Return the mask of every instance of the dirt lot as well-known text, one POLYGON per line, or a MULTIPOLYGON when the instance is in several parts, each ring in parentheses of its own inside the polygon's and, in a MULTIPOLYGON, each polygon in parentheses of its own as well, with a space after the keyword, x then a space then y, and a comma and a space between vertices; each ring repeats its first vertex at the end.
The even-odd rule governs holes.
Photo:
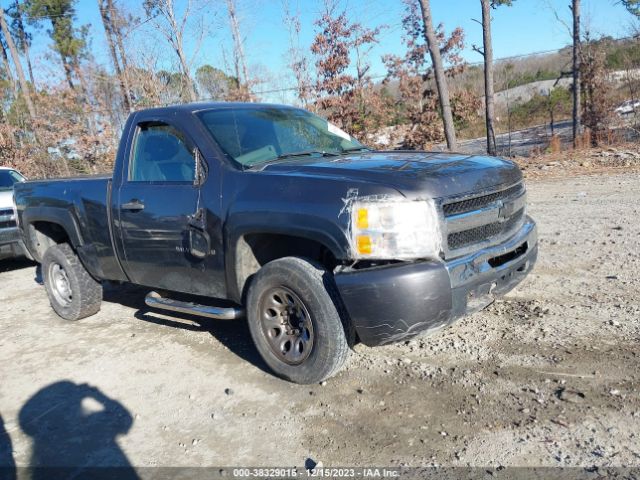
POLYGON ((411 465, 416 466, 578 466, 587 467, 640 466, 640 222, 640 178, 634 173, 529 180, 530 212, 539 222, 540 260, 531 277, 499 303, 427 338, 375 349, 358 347, 347 368, 325 385, 297 386, 273 378, 258 359, 244 323, 212 323, 151 312, 141 303, 144 291, 131 287, 109 288, 100 315, 72 324, 52 314, 43 288, 35 282, 35 266, 22 262, 0 263, 0 413, 6 435, 0 430, 0 464, 10 461, 9 451, 18 466, 38 464, 166 466, 303 465, 308 458, 327 466, 411 465))

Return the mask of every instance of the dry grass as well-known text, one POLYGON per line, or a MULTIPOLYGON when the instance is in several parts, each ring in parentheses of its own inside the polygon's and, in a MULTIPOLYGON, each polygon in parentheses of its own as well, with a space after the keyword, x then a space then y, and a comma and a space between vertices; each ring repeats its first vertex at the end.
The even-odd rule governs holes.
POLYGON ((559 146, 556 152, 550 148, 547 152, 525 157, 517 157, 515 160, 529 179, 541 178, 628 172, 640 172, 640 143, 614 143, 593 148, 589 147, 590 143, 589 133, 585 132, 580 140, 586 147, 563 149, 559 146))

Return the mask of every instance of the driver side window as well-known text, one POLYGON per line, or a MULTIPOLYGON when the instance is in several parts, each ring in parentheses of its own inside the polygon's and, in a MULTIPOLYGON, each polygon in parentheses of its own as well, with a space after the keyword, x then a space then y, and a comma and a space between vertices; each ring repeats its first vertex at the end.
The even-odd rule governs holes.
POLYGON ((128 180, 132 182, 193 182, 195 178, 195 161, 184 137, 178 130, 167 124, 155 122, 139 125, 130 162, 128 180))

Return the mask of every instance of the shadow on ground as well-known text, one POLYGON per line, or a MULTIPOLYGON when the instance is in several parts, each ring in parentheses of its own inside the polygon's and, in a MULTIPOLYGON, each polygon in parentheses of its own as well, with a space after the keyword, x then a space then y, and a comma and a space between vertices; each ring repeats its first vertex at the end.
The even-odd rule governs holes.
MULTIPOLYGON (((104 295, 104 301, 118 304, 137 310, 134 314, 136 319, 157 325, 190 331, 200 332, 207 332, 218 340, 233 353, 245 361, 250 363, 266 373, 272 374, 265 362, 261 358, 252 341, 246 320, 233 320, 229 321, 209 319, 193 315, 151 309, 144 303, 144 299, 149 289, 129 284, 117 285, 113 284, 105 286, 104 295), (163 318, 170 315, 171 319, 163 318)), ((198 300, 185 297, 185 300, 198 300)))
POLYGON ((127 409, 120 403, 108 397, 97 388, 86 384, 76 384, 70 381, 61 381, 52 384, 38 391, 25 403, 19 414, 20 427, 32 440, 32 449, 29 463, 31 479, 71 478, 112 478, 115 473, 117 478, 130 479, 139 478, 126 456, 116 442, 116 436, 127 434, 133 423, 133 418, 127 409))
POLYGON ((18 258, 12 258, 0 260, 0 273, 10 272, 27 268, 36 267, 36 262, 29 260, 23 256, 18 258))
POLYGON ((7 480, 16 480, 16 473, 15 462, 13 456, 13 449, 11 439, 5 428, 2 416, 0 414, 0 478, 7 480))

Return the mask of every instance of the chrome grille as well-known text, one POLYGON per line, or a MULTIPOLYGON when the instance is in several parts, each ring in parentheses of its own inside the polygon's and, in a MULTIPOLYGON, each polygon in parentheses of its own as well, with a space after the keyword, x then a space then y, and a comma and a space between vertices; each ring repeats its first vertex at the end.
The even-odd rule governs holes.
POLYGON ((499 236, 512 230, 524 218, 524 209, 521 209, 517 212, 505 222, 497 222, 466 230, 454 233, 448 235, 448 245, 451 250, 461 248, 482 242, 493 237, 499 236))
POLYGON ((498 244, 505 240, 517 230, 523 223, 525 218, 526 196, 524 183, 519 183, 497 191, 486 193, 472 197, 448 199, 442 203, 442 211, 445 222, 444 242, 445 246, 445 258, 451 258, 471 252, 480 245, 484 247, 498 244))
POLYGON ((12 243, 20 240, 20 234, 17 228, 9 229, 0 230, 0 244, 12 243))
POLYGON ((443 211, 445 216, 468 212, 482 208, 497 201, 520 195, 524 190, 524 184, 520 183, 501 191, 468 199, 447 203, 443 205, 443 211))
POLYGON ((17 226, 13 209, 0 209, 0 229, 13 228, 17 226))

